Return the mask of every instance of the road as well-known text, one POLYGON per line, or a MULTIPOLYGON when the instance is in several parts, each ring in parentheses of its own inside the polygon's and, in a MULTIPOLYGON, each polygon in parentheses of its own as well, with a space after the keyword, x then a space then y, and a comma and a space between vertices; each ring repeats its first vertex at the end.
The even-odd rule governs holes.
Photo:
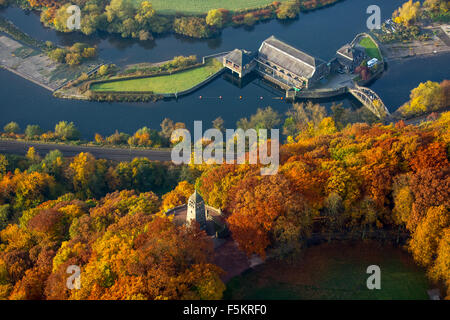
POLYGON ((34 147, 37 152, 42 156, 44 156, 49 152, 56 149, 62 152, 65 157, 72 157, 82 152, 88 152, 98 159, 105 159, 119 161, 129 161, 137 157, 145 157, 150 160, 161 161, 171 161, 171 155, 170 151, 160 150, 143 150, 120 148, 109 148, 89 146, 81 146, 57 144, 51 144, 19 141, 7 140, 0 140, 0 153, 5 153, 23 155, 27 153, 29 147, 34 147))

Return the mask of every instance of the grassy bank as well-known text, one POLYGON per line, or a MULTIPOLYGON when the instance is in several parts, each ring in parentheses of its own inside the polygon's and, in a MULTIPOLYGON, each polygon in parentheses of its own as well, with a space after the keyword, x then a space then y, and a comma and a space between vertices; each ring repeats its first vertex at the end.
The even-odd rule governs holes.
POLYGON ((199 84, 222 69, 222 64, 215 59, 208 60, 203 66, 175 73, 170 75, 156 76, 137 79, 125 80, 119 80, 110 82, 93 84, 90 89, 95 92, 152 92, 158 94, 167 94, 181 92, 189 89, 199 84))
POLYGON ((424 271, 415 265, 411 257, 400 249, 387 245, 383 245, 373 242, 352 245, 344 243, 324 244, 306 249, 303 257, 291 264, 284 261, 270 261, 241 276, 233 278, 227 285, 225 298, 230 299, 368 299, 428 299, 427 293, 428 285, 424 271), (381 270, 381 290, 369 290, 366 286, 367 277, 371 276, 365 272, 369 265, 378 265, 381 270))
MULTIPOLYGON (((223 8, 232 11, 237 11, 249 9, 253 9, 266 6, 272 3, 272 0, 229 0, 225 1, 221 0, 179 0, 175 1, 159 0, 152 0, 151 2, 153 7, 158 13, 171 15, 176 13, 191 14, 202 14, 207 13, 210 9, 223 8)), ((144 0, 135 0, 136 4, 141 2, 144 0)), ((278 2, 284 2, 282 0, 278 2)))
POLYGON ((377 46, 373 41, 373 40, 368 37, 364 37, 360 42, 359 44, 364 47, 368 56, 372 58, 376 58, 381 61, 382 61, 382 57, 380 52, 377 46))

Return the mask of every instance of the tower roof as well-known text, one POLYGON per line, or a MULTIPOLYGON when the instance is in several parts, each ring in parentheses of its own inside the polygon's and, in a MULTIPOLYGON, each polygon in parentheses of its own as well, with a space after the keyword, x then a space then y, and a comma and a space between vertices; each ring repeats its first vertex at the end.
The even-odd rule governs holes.
POLYGON ((204 202, 203 198, 201 196, 197 191, 196 188, 194 192, 189 198, 189 201, 193 201, 197 203, 198 202, 204 202))

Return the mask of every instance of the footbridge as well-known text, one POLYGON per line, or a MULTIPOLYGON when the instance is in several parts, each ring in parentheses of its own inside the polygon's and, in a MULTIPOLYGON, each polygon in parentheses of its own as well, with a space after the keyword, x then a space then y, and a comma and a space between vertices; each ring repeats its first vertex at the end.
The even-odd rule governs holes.
POLYGON ((372 90, 366 87, 359 86, 355 84, 356 86, 348 88, 349 92, 373 113, 380 119, 384 119, 386 116, 390 116, 389 111, 379 96, 372 90))

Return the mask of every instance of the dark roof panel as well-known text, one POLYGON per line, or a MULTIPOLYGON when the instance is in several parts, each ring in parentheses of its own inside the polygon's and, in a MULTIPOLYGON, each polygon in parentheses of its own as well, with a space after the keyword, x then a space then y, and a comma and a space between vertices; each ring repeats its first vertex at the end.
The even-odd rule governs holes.
POLYGON ((234 63, 242 66, 247 64, 251 62, 255 57, 255 54, 252 53, 244 50, 239 49, 235 49, 229 53, 225 56, 226 59, 234 63))
POLYGON ((289 71, 297 75, 307 78, 311 78, 314 74, 318 66, 325 63, 323 60, 314 57, 287 44, 272 36, 263 42, 259 50, 260 56, 267 60, 272 62, 289 71))

